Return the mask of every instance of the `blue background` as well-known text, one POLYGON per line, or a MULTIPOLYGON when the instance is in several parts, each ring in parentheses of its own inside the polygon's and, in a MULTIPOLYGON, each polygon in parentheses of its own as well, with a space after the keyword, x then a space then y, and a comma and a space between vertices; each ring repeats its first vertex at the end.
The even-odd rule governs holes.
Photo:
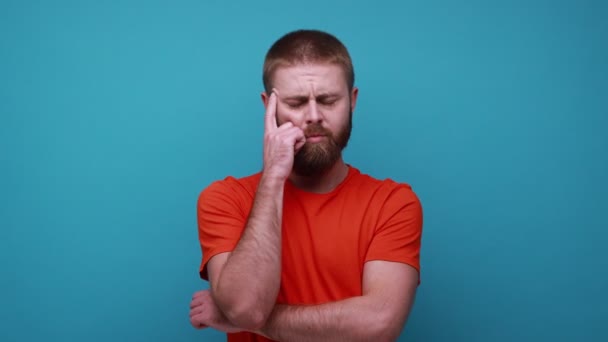
POLYGON ((327 29, 343 40, 353 55, 360 98, 354 117, 353 137, 345 154, 347 161, 368 174, 410 183, 422 200, 425 213, 422 258, 422 284, 402 341, 608 341, 608 256, 608 180, 608 7, 605 1, 306 1, 302 2, 146 1, 2 1, 0 5, 0 244, 1 268, 0 341, 222 341, 225 335, 209 330, 196 331, 189 325, 188 306, 192 293, 208 286, 197 275, 200 258, 196 222, 196 202, 199 192, 212 181, 229 175, 242 176, 260 170, 263 121, 261 70, 264 54, 275 39, 295 28, 327 29))

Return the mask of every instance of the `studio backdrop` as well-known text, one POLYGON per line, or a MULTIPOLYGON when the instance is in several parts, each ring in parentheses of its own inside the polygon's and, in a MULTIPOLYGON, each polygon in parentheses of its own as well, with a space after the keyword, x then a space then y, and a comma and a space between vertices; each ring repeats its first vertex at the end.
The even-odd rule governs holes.
POLYGON ((209 287, 198 275, 201 253, 197 235, 196 204, 199 193, 214 180, 258 172, 262 166, 263 105, 261 100, 263 56, 274 41, 291 30, 309 28, 325 30, 339 37, 348 47, 354 62, 359 99, 353 118, 353 134, 345 153, 346 162, 373 176, 408 183, 421 199, 424 212, 421 283, 412 313, 399 341, 439 342, 450 341, 607 341, 608 303, 608 198, 608 7, 605 1, 219 1, 1 1, 0 6, 0 341, 225 341, 224 333, 193 329, 189 322, 189 303, 193 293, 209 287))

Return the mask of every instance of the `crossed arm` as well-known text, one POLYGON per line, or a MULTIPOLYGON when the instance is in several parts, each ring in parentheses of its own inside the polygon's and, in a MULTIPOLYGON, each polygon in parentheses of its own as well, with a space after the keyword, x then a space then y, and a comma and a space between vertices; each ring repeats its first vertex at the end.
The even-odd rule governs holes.
POLYGON ((261 332, 269 338, 279 341, 373 341, 380 342, 397 340, 407 318, 413 302, 418 276, 417 271, 411 267, 403 264, 380 261, 370 261, 364 265, 363 295, 335 302, 319 305, 302 307, 277 305, 261 332))
MULTIPOLYGON (((228 332, 251 331, 277 341, 396 341, 406 321, 412 306, 418 281, 418 273, 413 267, 400 263, 381 261, 371 261, 364 264, 363 295, 335 302, 318 305, 304 306, 276 305, 261 327, 256 329, 243 329, 234 324, 224 316, 219 308, 214 307, 213 294, 209 296, 204 304, 199 304, 201 300, 193 299, 199 307, 206 306, 208 310, 205 325, 228 332)), ((212 258, 208 266, 211 284, 218 278, 231 253, 222 253, 212 258)))

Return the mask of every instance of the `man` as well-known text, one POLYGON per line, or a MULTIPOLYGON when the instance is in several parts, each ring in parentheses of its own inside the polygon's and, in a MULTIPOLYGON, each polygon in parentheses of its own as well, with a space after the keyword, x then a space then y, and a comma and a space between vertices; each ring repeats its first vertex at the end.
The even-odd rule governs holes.
POLYGON ((195 293, 190 304, 190 320, 195 328, 214 328, 227 333, 228 341, 394 341, 400 335, 412 306, 419 281, 419 260, 422 226, 422 206, 409 185, 365 175, 342 159, 342 152, 349 140, 358 90, 354 85, 354 71, 348 51, 338 39, 328 33, 312 30, 300 30, 286 34, 273 44, 266 56, 263 79, 265 88, 262 98, 266 110, 262 172, 241 178, 230 177, 214 182, 201 192, 198 202, 198 226, 203 258, 199 269, 201 278, 210 282, 210 289, 195 293))

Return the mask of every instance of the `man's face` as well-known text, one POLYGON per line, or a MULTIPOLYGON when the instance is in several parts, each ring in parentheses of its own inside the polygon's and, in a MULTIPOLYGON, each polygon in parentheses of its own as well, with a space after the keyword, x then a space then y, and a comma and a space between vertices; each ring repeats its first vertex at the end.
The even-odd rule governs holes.
MULTIPOLYGON (((355 106, 357 95, 357 88, 349 92, 343 69, 339 66, 334 64, 300 64, 298 65, 278 68, 274 73, 272 85, 278 91, 277 114, 278 126, 286 122, 290 122, 304 131, 306 138, 306 142, 296 155, 294 161, 294 171, 298 174, 304 176, 315 176, 321 174, 332 166, 340 157, 349 140, 352 126, 352 113, 355 106)), ((267 104, 268 94, 264 94, 264 100, 267 104)))

